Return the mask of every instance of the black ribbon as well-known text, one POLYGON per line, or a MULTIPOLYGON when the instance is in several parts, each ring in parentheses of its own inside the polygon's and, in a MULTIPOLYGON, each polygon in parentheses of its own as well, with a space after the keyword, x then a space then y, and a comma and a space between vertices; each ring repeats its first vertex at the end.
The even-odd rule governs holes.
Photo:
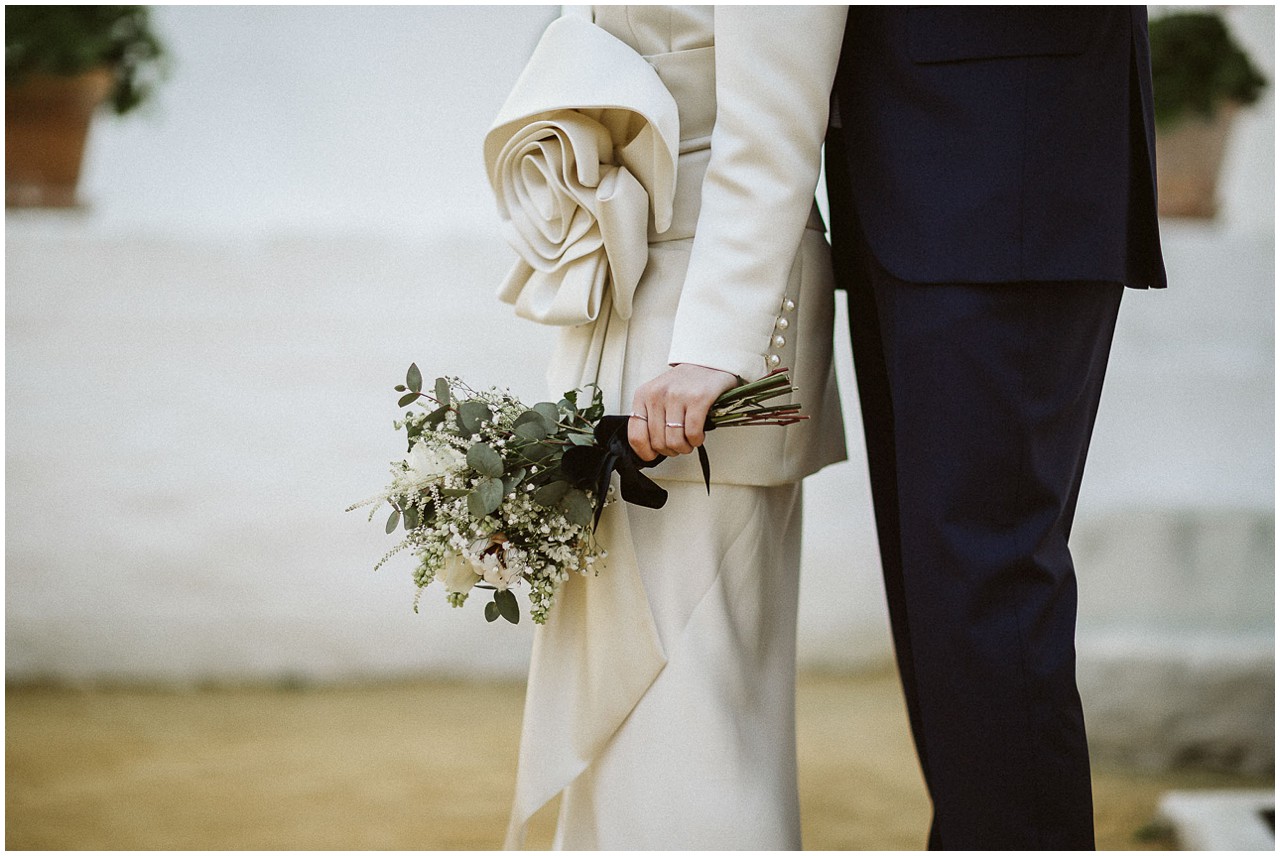
MULTIPOLYGON (((619 473, 622 499, 633 504, 656 509, 663 508, 667 499, 667 492, 640 471, 657 466, 666 458, 660 455, 651 461, 644 461, 637 456, 628 441, 629 416, 604 416, 596 425, 594 431, 595 444, 590 446, 575 446, 566 450, 562 458, 561 467, 569 481, 576 487, 595 491, 596 503, 593 521, 593 530, 597 526, 604 506, 611 475, 615 471, 619 473)), ((697 450, 708 494, 710 490, 710 463, 704 447, 699 446, 697 450)), ((707 424, 704 430, 712 430, 715 425, 707 424)))

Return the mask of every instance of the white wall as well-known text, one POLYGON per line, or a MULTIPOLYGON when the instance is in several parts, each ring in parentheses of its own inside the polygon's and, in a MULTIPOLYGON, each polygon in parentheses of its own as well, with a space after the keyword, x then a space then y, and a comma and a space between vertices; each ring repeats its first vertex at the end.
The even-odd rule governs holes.
MULTIPOLYGON (((480 139, 553 7, 174 7, 157 9, 157 21, 175 58, 174 74, 147 115, 95 126, 84 181, 87 210, 67 215, 7 213, 7 670, 10 678, 228 679, 289 676, 329 678, 420 672, 517 676, 525 664, 530 627, 487 626, 477 609, 450 611, 432 591, 414 616, 407 558, 369 572, 389 541, 379 526, 341 508, 379 488, 400 441, 391 431, 395 385, 408 362, 538 397, 549 332, 517 320, 491 294, 512 255, 498 239, 480 160, 480 139)), ((1148 645, 1195 633, 1214 638, 1269 639, 1272 631, 1274 468, 1274 104, 1270 89, 1262 104, 1242 117, 1228 157, 1224 212, 1216 225, 1164 224, 1171 287, 1167 293, 1127 294, 1081 502, 1082 658, 1137 635, 1148 645)), ((886 661, 889 645, 847 344, 838 343, 853 459, 809 481, 800 647, 805 664, 844 667, 886 661)), ((1273 10, 1238 6, 1229 14, 1271 73, 1273 10)))
POLYGON ((483 172, 479 142, 545 25, 558 13, 553 6, 163 6, 152 11, 172 57, 172 77, 143 115, 100 121, 91 141, 84 184, 95 228, 181 236, 352 233, 417 239, 442 230, 493 226, 492 203, 483 172))

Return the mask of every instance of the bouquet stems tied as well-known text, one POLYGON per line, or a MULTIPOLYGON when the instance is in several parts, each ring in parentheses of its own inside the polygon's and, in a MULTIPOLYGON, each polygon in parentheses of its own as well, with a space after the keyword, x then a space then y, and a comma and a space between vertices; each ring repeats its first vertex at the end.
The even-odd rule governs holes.
POLYGON ((745 383, 722 394, 712 406, 708 419, 708 428, 718 428, 757 425, 789 425, 808 418, 800 413, 802 407, 798 404, 782 404, 766 406, 766 402, 785 396, 789 398, 796 391, 790 381, 788 370, 781 367, 756 381, 745 383))

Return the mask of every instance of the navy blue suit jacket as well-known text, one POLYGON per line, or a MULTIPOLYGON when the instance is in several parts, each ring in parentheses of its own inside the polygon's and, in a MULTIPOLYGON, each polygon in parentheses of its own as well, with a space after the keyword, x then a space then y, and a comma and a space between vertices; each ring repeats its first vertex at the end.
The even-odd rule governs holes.
POLYGON ((834 91, 843 131, 851 200, 832 197, 832 206, 854 204, 868 244, 881 265, 899 279, 915 282, 1113 281, 1133 287, 1163 287, 1166 283, 1159 244, 1155 202, 1154 134, 1146 7, 851 7, 834 91))

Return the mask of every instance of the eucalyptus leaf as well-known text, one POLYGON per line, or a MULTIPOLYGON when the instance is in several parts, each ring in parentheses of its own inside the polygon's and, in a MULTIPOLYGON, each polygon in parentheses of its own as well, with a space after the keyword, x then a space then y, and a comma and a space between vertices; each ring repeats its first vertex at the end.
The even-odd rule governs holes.
POLYGON ((594 445, 595 439, 593 435, 589 434, 574 433, 567 436, 568 441, 574 445, 583 446, 589 446, 594 445))
POLYGON ((440 492, 442 496, 455 498, 469 495, 471 491, 467 489, 451 488, 442 488, 440 492))
POLYGON ((471 400, 460 403, 458 412, 459 424, 471 433, 476 432, 483 423, 492 420, 492 412, 486 403, 476 400, 471 400))
POLYGON ((394 387, 394 391, 403 392, 407 391, 407 387, 403 384, 399 384, 394 387))
POLYGON ((422 386, 422 375, 416 363, 411 363, 406 376, 406 385, 408 389, 417 392, 421 392, 422 386))
POLYGON ((500 615, 511 623, 518 624, 520 616, 519 604, 513 592, 508 589, 496 591, 494 597, 494 603, 500 615))
POLYGON ((407 531, 417 528, 420 522, 420 518, 418 510, 413 507, 409 507, 403 512, 404 528, 407 531))
POLYGON ((524 456, 532 462, 536 463, 540 462, 549 457, 556 451, 555 447, 538 443, 524 447, 521 451, 524 456))
POLYGON ((593 505, 585 492, 578 489, 570 489, 560 502, 560 506, 568 520, 573 524, 586 527, 591 525, 594 512, 593 505))
POLYGON ((543 418, 536 410, 526 410, 519 415, 512 423, 513 429, 529 423, 545 424, 543 418))
POLYGON ((537 489, 533 495, 534 500, 545 507, 556 507, 565 496, 570 488, 569 482, 564 481, 553 481, 537 489))
POLYGON ((550 402, 539 402, 533 406, 533 410, 541 415, 546 421, 549 433, 554 431, 560 416, 559 410, 557 406, 550 402))
POLYGON ((469 448, 466 457, 468 466, 479 474, 484 476, 497 477, 502 476, 504 467, 502 459, 498 452, 485 443, 476 443, 469 448))
POLYGON ((593 424, 603 416, 604 412, 602 392, 598 386, 594 384, 590 384, 587 388, 591 389, 591 402, 582 413, 583 417, 589 422, 593 424))
POLYGON ((387 534, 393 533, 399 524, 401 517, 401 513, 398 509, 394 509, 388 519, 385 529, 387 534))
POLYGON ((490 622, 496 621, 500 614, 498 604, 492 601, 485 605, 484 613, 487 621, 490 622))
POLYGON ((479 482, 468 497, 468 508, 473 517, 481 518, 490 514, 500 506, 504 495, 502 482, 495 478, 486 478, 479 482))
POLYGON ((444 407, 448 407, 452 401, 448 382, 443 378, 437 378, 434 383, 435 397, 439 404, 444 407))
POLYGON ((399 399, 398 406, 403 407, 407 406, 417 400, 420 395, 418 392, 408 392, 399 399))
POLYGON ((548 432, 540 417, 534 419, 526 422, 515 427, 513 433, 522 439, 535 442, 543 440, 548 436, 548 432))

